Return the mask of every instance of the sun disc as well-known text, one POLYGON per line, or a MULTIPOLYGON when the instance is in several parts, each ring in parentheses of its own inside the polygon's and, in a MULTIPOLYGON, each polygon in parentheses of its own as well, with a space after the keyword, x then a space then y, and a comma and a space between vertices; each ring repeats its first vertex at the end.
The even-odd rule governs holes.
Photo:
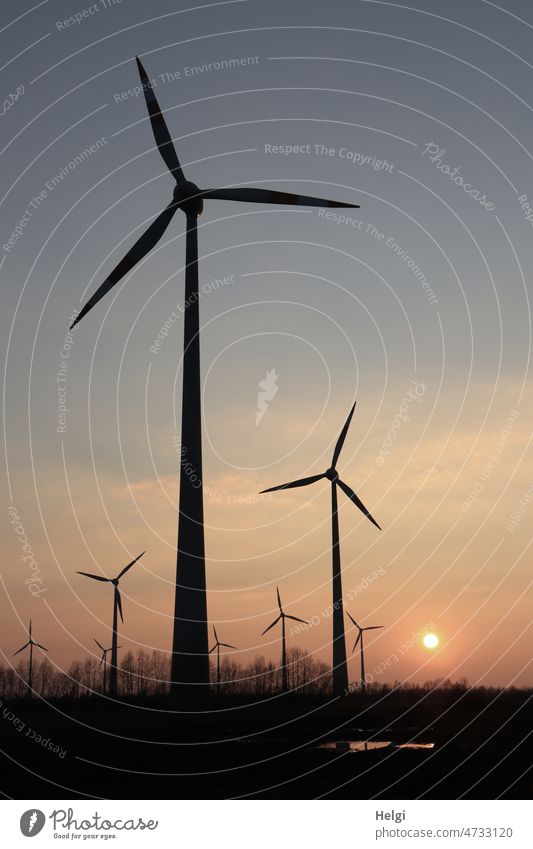
POLYGON ((433 649, 437 647, 439 643, 439 639, 437 635, 433 633, 427 633, 423 638, 423 642, 425 647, 429 649, 433 649))

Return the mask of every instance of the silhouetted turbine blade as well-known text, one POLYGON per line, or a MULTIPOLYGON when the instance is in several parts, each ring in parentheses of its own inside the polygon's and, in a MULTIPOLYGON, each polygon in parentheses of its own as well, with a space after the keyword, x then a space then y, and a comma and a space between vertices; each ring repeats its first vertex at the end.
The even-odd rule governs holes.
POLYGON ((126 274, 152 250, 162 237, 178 207, 173 199, 170 204, 166 207, 113 270, 103 283, 84 306, 72 324, 71 329, 75 327, 81 320, 107 293, 111 288, 123 278, 126 274))
POLYGON ((201 192, 202 196, 209 199, 218 199, 245 202, 292 205, 299 205, 319 207, 352 208, 360 208, 357 204, 344 203, 305 195, 300 195, 267 189, 239 187, 230 187, 226 188, 205 190, 201 192))
POLYGON ((102 656, 99 666, 99 670, 101 668, 103 663, 104 657, 102 656))
POLYGON ((338 478, 337 483, 345 493, 354 503, 376 527, 380 530, 382 530, 378 523, 375 520, 359 498, 351 488, 338 478))
POLYGON ((14 656, 21 652, 30 645, 30 643, 29 641, 24 645, 11 656, 14 656))
POLYGON ((30 618, 29 629, 29 635, 31 639, 32 631, 32 621, 30 618))
POLYGON ((263 490, 260 494, 291 488, 306 486, 325 478, 325 474, 323 473, 318 475, 317 475, 287 483, 282 485, 273 487, 263 490))
POLYGON ((151 85, 141 61, 136 57, 137 65, 143 88, 146 103, 155 140, 159 151, 165 163, 178 183, 185 180, 178 157, 165 121, 151 85))
POLYGON ((353 647, 352 652, 353 653, 359 642, 361 638, 361 631, 359 631, 359 633, 353 647))
POLYGON ((283 612, 282 609, 282 605, 280 596, 279 589, 280 588, 276 587, 277 594, 278 606, 281 614, 283 612))
POLYGON ((94 638, 93 638, 98 647, 103 651, 105 651, 102 645, 94 638))
POLYGON ((121 596, 120 592, 117 587, 116 589, 115 587, 115 592, 116 596, 117 604, 122 622, 124 622, 122 607, 121 596))
POLYGON ((269 626, 265 630, 261 635, 262 636, 267 633, 270 629, 274 627, 277 623, 282 617, 280 616, 282 615, 278 616, 276 620, 269 626))
POLYGON ((96 580, 104 582, 108 582, 111 580, 110 579, 100 576, 89 573, 82 572, 78 571, 77 574, 83 575, 96 580))
POLYGON ((353 415, 355 408, 356 404, 355 402, 349 414, 338 439, 334 451, 331 466, 335 468, 343 446, 353 415))
POLYGON ((232 649, 236 649, 236 647, 232 645, 228 644, 220 643, 220 646, 225 647, 232 649))
POLYGON ((137 561, 143 556, 145 552, 142 552, 141 554, 132 561, 125 567, 122 570, 117 577, 117 579, 120 579, 137 561))
POLYGON ((213 623, 213 629, 216 642, 218 643, 218 637, 215 625, 213 623))
POLYGON ((48 649, 40 644, 36 642, 34 642, 34 646, 35 645, 41 649, 45 651, 48 651, 48 649))
POLYGON ((359 628, 358 624, 348 611, 346 611, 348 616, 352 622, 354 624, 356 628, 359 628))
POLYGON ((211 654, 217 647, 218 643, 214 645, 212 649, 209 650, 209 654, 211 654))
POLYGON ((369 626, 362 629, 362 630, 366 631, 367 630, 371 630, 384 628, 386 626, 369 626))
POLYGON ((291 615, 286 615, 286 618, 288 618, 295 621, 300 622, 304 624, 309 624, 309 622, 307 621, 291 615))

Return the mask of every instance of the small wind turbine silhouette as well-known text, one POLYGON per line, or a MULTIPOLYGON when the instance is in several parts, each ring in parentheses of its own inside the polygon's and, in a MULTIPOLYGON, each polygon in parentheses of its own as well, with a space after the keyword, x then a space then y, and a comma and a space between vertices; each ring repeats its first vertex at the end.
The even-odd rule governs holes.
POLYGON ((339 478, 336 466, 349 428, 356 404, 354 403, 335 446, 332 459, 331 467, 322 473, 261 491, 265 493, 309 485, 326 478, 331 482, 332 510, 333 620, 333 696, 341 696, 347 691, 348 685, 343 606, 338 513, 337 488, 338 486, 376 527, 381 530, 378 524, 353 490, 339 478))
MULTIPOLYGON (((107 656, 108 652, 112 651, 112 647, 105 649, 99 642, 99 641, 93 638, 95 642, 102 651, 102 657, 98 668, 102 668, 103 663, 103 670, 102 693, 105 694, 106 692, 106 687, 107 677, 106 673, 107 669, 107 656)), ((121 646, 117 646, 117 650, 123 647, 121 646)))
POLYGON ((358 644, 360 644, 361 679, 360 685, 362 693, 366 692, 365 666, 364 663, 364 642, 363 635, 365 631, 383 628, 385 626, 368 626, 361 628, 348 611, 348 616, 359 632, 354 644, 352 652, 354 652, 358 644))
POLYGON ((301 619, 297 617, 286 614, 283 610, 279 590, 276 586, 279 615, 264 631, 261 636, 265 634, 281 620, 282 624, 282 657, 281 661, 282 677, 282 692, 287 692, 288 688, 287 679, 287 667, 286 644, 286 638, 285 619, 290 619, 305 624, 309 623, 305 620, 301 619))
POLYGON ((116 577, 112 579, 101 576, 79 571, 76 573, 98 581, 111 583, 114 587, 113 617, 112 632, 111 665, 109 679, 109 693, 112 697, 117 695, 117 680, 118 676, 117 659, 118 640, 117 625, 117 614, 120 613, 121 620, 124 621, 123 616, 121 597, 120 592, 118 588, 120 580, 129 569, 142 557, 145 552, 142 553, 121 570, 121 571, 116 577))
POLYGON ((215 625, 213 623, 213 628, 215 640, 215 645, 210 649, 209 654, 210 654, 217 649, 217 680, 216 678, 217 690, 220 684, 220 647, 226 647, 232 649, 236 649, 236 647, 230 644, 226 644, 219 641, 215 625))
POLYGON ((358 208, 358 204, 351 204, 260 188, 240 187, 201 190, 198 186, 186 179, 152 86, 141 61, 135 57, 156 145, 175 182, 172 200, 136 242, 84 306, 72 326, 76 324, 136 265, 153 249, 163 236, 175 213, 180 210, 186 214, 186 252, 184 338, 181 442, 187 452, 187 459, 196 476, 193 482, 188 474, 180 474, 178 543, 171 676, 171 693, 173 700, 180 693, 184 698, 207 693, 209 682, 208 633, 206 591, 201 430, 202 422, 201 394, 197 219, 203 211, 203 199, 287 205, 358 208))
POLYGON ((30 619, 29 628, 29 641, 16 651, 13 655, 14 656, 23 651, 29 646, 30 648, 28 678, 28 697, 31 698, 33 694, 33 647, 34 645, 44 651, 48 651, 48 649, 32 639, 32 622, 30 619))

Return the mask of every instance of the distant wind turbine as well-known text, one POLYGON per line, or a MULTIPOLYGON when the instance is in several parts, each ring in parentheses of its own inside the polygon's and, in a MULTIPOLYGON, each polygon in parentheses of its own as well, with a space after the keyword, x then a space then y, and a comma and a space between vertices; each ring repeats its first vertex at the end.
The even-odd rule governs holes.
POLYGON ((101 582, 110 582, 114 587, 113 615, 112 636, 111 659, 111 665, 109 679, 109 694, 114 697, 117 695, 117 680, 118 676, 117 661, 118 638, 117 627, 117 613, 120 613, 121 620, 124 621, 123 616, 121 597, 118 587, 119 581, 130 568, 142 557, 145 552, 142 553, 121 570, 121 571, 115 578, 111 579, 102 576, 84 572, 76 572, 79 574, 101 582))
POLYGON ((366 692, 365 665, 364 662, 364 646, 363 644, 364 640, 363 635, 365 631, 383 628, 385 626, 368 626, 363 628, 359 626, 349 612, 348 616, 359 632, 354 644, 352 652, 354 652, 358 644, 360 644, 361 679, 360 685, 362 692, 366 692))
POLYGON ((226 644, 219 641, 215 625, 213 623, 213 628, 215 640, 214 646, 210 649, 209 654, 210 654, 217 649, 217 677, 216 681, 218 690, 220 683, 220 647, 226 647, 232 649, 236 649, 236 647, 230 644, 226 644))
POLYGON ((28 680, 28 697, 31 698, 33 694, 33 647, 34 645, 44 651, 48 651, 48 649, 32 639, 32 622, 30 619, 29 628, 29 641, 16 651, 13 655, 14 656, 26 649, 29 645, 30 646, 28 680))
MULTIPOLYGON (((106 687, 107 677, 106 673, 107 669, 107 656, 108 652, 112 651, 112 647, 105 649, 99 642, 99 641, 93 638, 95 642, 102 652, 102 657, 98 668, 103 668, 102 694, 106 694, 107 689, 106 687)), ((123 647, 121 646, 117 646, 117 650, 123 647)))
POLYGON ((186 216, 186 246, 184 336, 181 443, 186 454, 186 461, 196 474, 180 474, 178 538, 171 676, 171 695, 174 701, 179 692, 184 698, 207 694, 209 686, 209 664, 205 561, 201 427, 202 423, 201 392, 197 220, 203 209, 203 199, 299 206, 358 208, 358 205, 268 189, 243 186, 203 190, 186 179, 151 83, 140 60, 136 59, 152 130, 158 150, 174 181, 173 196, 169 203, 127 253, 83 307, 72 326, 76 324, 127 274, 153 249, 163 236, 175 213, 180 209, 186 216))
POLYGON ((349 428, 356 404, 354 403, 338 439, 333 454, 331 466, 323 473, 264 490, 263 493, 310 485, 323 479, 328 479, 331 483, 332 511, 332 535, 333 609, 333 696, 341 696, 347 691, 348 683, 343 606, 337 495, 338 486, 376 527, 381 530, 378 524, 353 490, 339 478, 336 466, 349 428))
POLYGON ((297 617, 286 614, 283 610, 279 590, 276 586, 279 615, 264 631, 261 636, 265 634, 281 620, 282 624, 282 657, 281 661, 282 677, 282 692, 287 692, 288 688, 287 675, 286 635, 285 619, 289 619, 306 624, 310 624, 306 621, 297 617))

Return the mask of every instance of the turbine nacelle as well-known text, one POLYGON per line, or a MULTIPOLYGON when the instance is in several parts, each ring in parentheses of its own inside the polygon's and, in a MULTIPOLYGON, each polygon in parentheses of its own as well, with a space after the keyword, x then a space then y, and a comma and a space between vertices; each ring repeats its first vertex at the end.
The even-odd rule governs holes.
POLYGON ((338 480, 339 479, 339 475, 336 469, 332 468, 328 468, 330 469, 327 469, 324 475, 329 481, 334 482, 338 480))
POLYGON ((203 210, 203 204, 202 193, 197 185, 190 181, 182 181, 176 183, 173 192, 173 197, 175 204, 187 215, 194 215, 199 216, 203 210))

